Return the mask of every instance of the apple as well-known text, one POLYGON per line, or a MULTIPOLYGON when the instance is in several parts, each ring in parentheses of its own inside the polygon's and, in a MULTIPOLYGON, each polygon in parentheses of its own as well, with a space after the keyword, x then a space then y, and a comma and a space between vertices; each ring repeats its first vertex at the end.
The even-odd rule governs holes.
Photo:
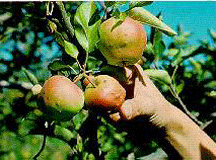
POLYGON ((117 109, 122 105, 125 100, 126 95, 126 91, 125 90, 116 79, 107 75, 98 75, 100 76, 96 76, 93 81, 94 85, 91 83, 88 84, 86 88, 84 93, 85 99, 85 104, 89 107, 97 107, 102 108, 106 110, 113 110, 117 109))
POLYGON ((50 118, 54 120, 66 121, 69 120, 84 107, 84 94, 82 90, 74 83, 71 80, 64 76, 56 75, 57 76, 53 76, 46 81, 41 91, 40 96, 43 100, 44 104, 42 108, 42 109, 46 115, 50 118))
POLYGON ((141 23, 129 17, 126 17, 126 18, 122 23, 118 25, 118 23, 122 21, 118 18, 112 17, 102 23, 99 28, 99 34, 100 40, 98 44, 98 47, 101 52, 107 60, 110 65, 116 65, 120 66, 127 65, 132 65, 138 62, 142 57, 143 51, 145 50, 147 42, 147 36, 145 31, 141 23))

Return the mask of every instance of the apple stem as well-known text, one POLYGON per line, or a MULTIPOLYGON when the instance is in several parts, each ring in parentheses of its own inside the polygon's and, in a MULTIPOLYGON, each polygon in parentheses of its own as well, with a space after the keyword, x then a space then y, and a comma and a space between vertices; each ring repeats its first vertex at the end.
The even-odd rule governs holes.
POLYGON ((90 80, 86 74, 84 74, 84 77, 91 83, 94 88, 96 88, 96 85, 90 80))

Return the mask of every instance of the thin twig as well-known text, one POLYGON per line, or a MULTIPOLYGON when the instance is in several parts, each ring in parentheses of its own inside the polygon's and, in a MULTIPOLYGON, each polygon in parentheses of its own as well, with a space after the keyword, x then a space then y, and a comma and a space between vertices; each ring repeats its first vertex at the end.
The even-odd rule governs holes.
POLYGON ((183 102, 179 96, 176 92, 176 91, 172 84, 170 85, 172 86, 170 86, 175 96, 175 97, 178 101, 182 107, 183 109, 189 117, 195 121, 200 127, 203 126, 203 123, 200 121, 192 114, 191 113, 187 108, 185 104, 183 102))
POLYGON ((69 65, 67 66, 77 75, 78 74, 74 68, 69 65))
POLYGON ((94 88, 96 88, 96 86, 89 78, 85 73, 84 76, 90 83, 91 83, 94 88))
POLYGON ((203 130, 209 125, 213 122, 213 120, 209 120, 211 121, 208 121, 201 126, 199 127, 203 130))
POLYGON ((176 65, 172 75, 171 78, 172 82, 174 82, 174 77, 177 71, 178 67, 178 65, 176 65))
POLYGON ((89 54, 90 53, 86 52, 86 58, 84 64, 84 70, 86 70, 86 66, 88 61, 89 54))
POLYGON ((82 67, 77 58, 76 57, 76 61, 81 71, 82 70, 84 73, 85 71, 83 67, 82 67))
POLYGON ((53 12, 54 6, 53 2, 47 2, 46 8, 47 6, 46 11, 46 16, 51 16, 53 12), (51 4, 51 8, 50 6, 51 4))

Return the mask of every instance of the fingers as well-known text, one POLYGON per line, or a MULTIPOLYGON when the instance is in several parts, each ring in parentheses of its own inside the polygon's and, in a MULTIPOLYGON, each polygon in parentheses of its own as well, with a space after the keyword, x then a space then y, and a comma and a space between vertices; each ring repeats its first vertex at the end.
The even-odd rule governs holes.
POLYGON ((143 96, 144 93, 152 96, 152 98, 155 98, 156 97, 160 99, 164 99, 163 95, 162 95, 158 89, 150 79, 148 76, 139 64, 136 64, 133 66, 136 71, 138 75, 137 74, 137 79, 135 81, 135 86, 134 90, 135 94, 136 97, 143 96), (141 81, 143 85, 143 80, 145 84, 144 86, 140 85, 141 81))
POLYGON ((130 120, 141 114, 140 111, 138 104, 134 99, 128 99, 130 100, 126 100, 121 107, 120 106, 119 112, 113 113, 109 115, 109 116, 113 122, 117 123, 121 121, 122 120, 130 120))
POLYGON ((120 110, 120 114, 124 120, 129 120, 133 119, 138 116, 142 116, 146 115, 147 117, 148 113, 150 115, 152 108, 146 108, 144 105, 141 101, 141 100, 134 98, 135 99, 130 99, 125 101, 121 107, 120 110))
POLYGON ((114 113, 113 113, 109 115, 109 118, 115 123, 117 123, 122 119, 120 113, 118 112, 114 113))
POLYGON ((110 118, 117 122, 121 119, 128 120, 130 120, 138 116, 148 116, 152 115, 155 110, 155 108, 159 108, 162 104, 166 102, 165 98, 162 95, 157 88, 153 83, 139 64, 136 64, 130 67, 126 67, 125 70, 126 75, 131 83, 124 86, 125 90, 126 88, 127 95, 127 99, 120 108, 118 114, 116 114, 110 115, 110 118))
POLYGON ((151 87, 149 86, 155 87, 153 83, 147 75, 143 69, 139 64, 134 64, 136 65, 133 65, 135 72, 137 72, 137 74, 138 80, 142 82, 143 84, 144 82, 144 86, 151 87))

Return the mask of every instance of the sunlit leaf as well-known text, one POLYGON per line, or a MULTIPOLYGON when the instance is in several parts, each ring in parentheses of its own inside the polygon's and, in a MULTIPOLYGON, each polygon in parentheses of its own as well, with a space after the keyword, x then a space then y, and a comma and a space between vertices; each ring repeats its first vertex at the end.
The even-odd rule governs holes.
POLYGON ((166 84, 169 85, 171 84, 171 78, 166 70, 160 70, 152 69, 149 69, 145 70, 145 71, 150 78, 152 78, 152 79, 166 84))
POLYGON ((145 8, 140 7, 136 7, 132 9, 131 9, 129 13, 129 15, 130 17, 143 23, 151 26, 157 28, 166 34, 170 36, 173 36, 177 34, 177 33, 163 22, 151 13, 144 9, 145 8))
POLYGON ((55 34, 55 38, 59 45, 60 45, 64 47, 64 39, 61 33, 60 33, 56 31, 55 34))
POLYGON ((68 141, 69 141, 73 138, 75 138, 75 137, 71 131, 61 126, 57 125, 56 124, 54 132, 55 134, 56 135, 61 137, 68 141))
POLYGON ((180 84, 176 86, 176 90, 177 94, 180 94, 184 88, 185 84, 184 80, 183 82, 182 80, 180 84))
POLYGON ((141 7, 152 4, 154 2, 152 1, 130 1, 130 7, 131 9, 135 7, 141 7))
POLYGON ((78 133, 77 138, 77 150, 80 152, 82 152, 83 148, 83 143, 82 138, 78 133))
POLYGON ((75 30, 75 34, 78 41, 82 47, 86 50, 88 50, 89 46, 89 45, 86 33, 85 32, 83 29, 84 28, 78 27, 76 27, 75 30))
POLYGON ((205 85, 205 87, 213 89, 216 89, 216 80, 209 82, 205 85))
POLYGON ((76 46, 73 44, 65 40, 64 41, 64 47, 67 54, 76 59, 77 59, 79 52, 76 46))
POLYGON ((74 18, 76 22, 77 23, 81 25, 83 27, 86 32, 88 28, 88 24, 91 17, 93 15, 97 8, 96 7, 95 3, 92 1, 88 1, 90 2, 84 2, 79 6, 77 10, 74 18))
POLYGON ((88 48, 88 52, 92 52, 94 49, 96 44, 99 40, 98 32, 98 28, 101 23, 101 20, 98 20, 96 23, 91 26, 89 26, 88 31, 88 35, 87 33, 88 39, 88 44, 89 44, 88 48))
POLYGON ((38 80, 35 75, 25 68, 23 66, 22 69, 28 78, 29 80, 33 85, 38 84, 38 80))
POLYGON ((101 22, 101 20, 99 20, 93 24, 94 25, 89 26, 89 22, 96 10, 97 9, 95 3, 92 1, 88 1, 90 2, 85 2, 81 4, 77 10, 77 11, 74 18, 75 22, 77 25, 75 28, 75 34, 77 38, 78 41, 81 45, 87 52, 91 52, 93 51, 95 46, 99 39, 98 37, 98 33, 97 29, 101 22))
POLYGON ((169 56, 174 57, 179 51, 179 49, 171 48, 171 50, 170 48, 168 52, 169 56))
POLYGON ((196 73, 201 74, 202 72, 202 67, 200 63, 196 62, 193 58, 189 58, 189 60, 192 64, 193 66, 194 64, 194 68, 196 73))
POLYGON ((0 15, 0 24, 1 24, 5 21, 12 17, 12 13, 8 12, 5 13, 0 15))
POLYGON ((216 91, 213 91, 206 93, 207 95, 208 96, 216 99, 216 91))
POLYGON ((48 24, 50 28, 51 32, 55 32, 57 29, 57 25, 53 22, 49 20, 48 19, 48 24))

